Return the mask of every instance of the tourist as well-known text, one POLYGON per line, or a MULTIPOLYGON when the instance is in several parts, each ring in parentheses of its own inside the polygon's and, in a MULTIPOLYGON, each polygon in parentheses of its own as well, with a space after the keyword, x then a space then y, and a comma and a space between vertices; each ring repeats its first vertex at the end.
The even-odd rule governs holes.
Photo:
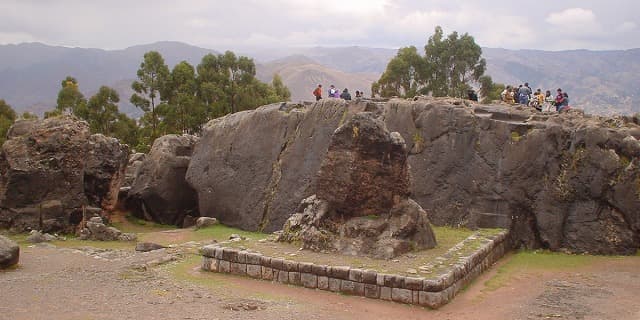
POLYGON ((509 84, 501 93, 501 101, 505 102, 509 102, 507 100, 507 97, 511 90, 511 86, 509 84))
POLYGON ((323 85, 319 84, 318 85, 314 91, 313 90, 313 94, 315 97, 316 101, 318 101, 322 99, 322 86, 323 85))
POLYGON ((551 93, 548 89, 545 94, 542 112, 552 112, 552 106, 554 105, 555 99, 551 94, 551 93))
POLYGON ((339 98, 339 94, 338 91, 333 84, 331 86, 330 84, 330 89, 328 91, 328 96, 334 98, 339 98))
POLYGON ((347 88, 345 88, 340 95, 340 99, 341 98, 345 100, 351 100, 351 96, 350 93, 349 93, 347 88))
POLYGON ((565 92, 562 93, 563 97, 562 102, 560 106, 558 106, 558 112, 567 111, 570 109, 569 104, 569 97, 567 93, 565 92))
POLYGON ((558 88, 557 90, 557 94, 555 100, 556 111, 559 111, 559 107, 563 104, 564 100, 564 96, 561 88, 558 88))
POLYGON ((532 93, 532 91, 530 88, 528 83, 525 83, 524 86, 520 86, 518 91, 519 103, 524 105, 528 105, 529 100, 532 93))

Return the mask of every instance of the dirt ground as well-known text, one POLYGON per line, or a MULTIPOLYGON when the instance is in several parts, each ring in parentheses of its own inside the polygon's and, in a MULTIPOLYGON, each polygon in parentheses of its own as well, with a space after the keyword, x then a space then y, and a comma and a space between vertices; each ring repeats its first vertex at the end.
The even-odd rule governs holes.
POLYGON ((199 271, 200 258, 194 253, 198 244, 191 243, 185 246, 160 250, 148 253, 137 253, 130 248, 120 249, 66 248, 49 245, 22 246, 19 268, 0 272, 0 319, 273 319, 461 319, 640 319, 640 257, 592 257, 584 259, 563 255, 539 256, 547 261, 580 261, 557 267, 529 263, 543 260, 528 253, 511 254, 476 280, 450 303, 438 310, 430 310, 418 307, 289 286, 251 279, 199 271))

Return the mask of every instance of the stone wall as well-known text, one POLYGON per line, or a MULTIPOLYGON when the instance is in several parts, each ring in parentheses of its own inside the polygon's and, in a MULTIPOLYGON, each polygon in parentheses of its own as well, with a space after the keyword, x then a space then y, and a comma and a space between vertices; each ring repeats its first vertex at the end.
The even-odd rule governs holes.
POLYGON ((203 256, 202 270, 248 276, 252 278, 322 290, 416 305, 437 308, 447 303, 470 282, 504 255, 511 247, 511 240, 508 230, 499 234, 483 245, 471 255, 460 257, 447 272, 431 277, 407 277, 399 275, 379 273, 373 270, 365 270, 343 266, 329 266, 274 258, 233 248, 227 248, 210 245, 203 247, 201 251, 203 256))

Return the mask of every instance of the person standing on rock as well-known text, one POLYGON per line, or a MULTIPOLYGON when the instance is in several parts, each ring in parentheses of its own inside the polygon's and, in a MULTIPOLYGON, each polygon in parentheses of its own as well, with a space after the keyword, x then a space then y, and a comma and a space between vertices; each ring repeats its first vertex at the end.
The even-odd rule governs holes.
POLYGON ((319 84, 318 85, 314 91, 313 90, 313 94, 315 97, 316 101, 318 101, 322 99, 322 86, 323 85, 319 84))

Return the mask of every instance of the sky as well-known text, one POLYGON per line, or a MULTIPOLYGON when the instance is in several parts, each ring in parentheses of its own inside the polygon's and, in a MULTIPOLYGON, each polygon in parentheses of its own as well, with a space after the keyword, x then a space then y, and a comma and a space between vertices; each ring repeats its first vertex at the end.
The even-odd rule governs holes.
POLYGON ((640 48, 640 1, 634 0, 567 0, 508 1, 418 0, 228 0, 224 1, 186 0, 0 0, 0 44, 13 44, 25 42, 40 42, 51 45, 113 49, 122 49, 130 46, 161 41, 179 41, 207 48, 219 50, 251 48, 273 48, 327 46, 362 46, 386 48, 397 48, 410 45, 423 46, 438 24, 447 34, 453 31, 472 34, 480 46, 513 49, 566 50, 577 49, 606 50, 640 48))

